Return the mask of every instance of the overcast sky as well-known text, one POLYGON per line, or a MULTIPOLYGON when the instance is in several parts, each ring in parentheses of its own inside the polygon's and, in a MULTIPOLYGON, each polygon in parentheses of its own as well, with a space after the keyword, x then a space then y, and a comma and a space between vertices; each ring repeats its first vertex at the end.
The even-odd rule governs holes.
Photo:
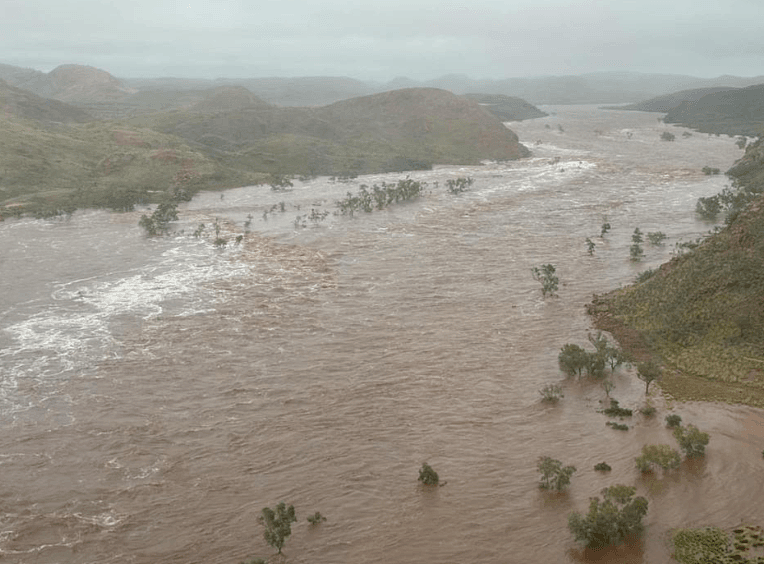
POLYGON ((446 0, 149 0, 0 0, 0 63, 29 67, 47 72, 61 64, 74 63, 96 66, 120 77, 180 76, 205 78, 232 77, 333 75, 385 81, 402 75, 421 80, 458 72, 476 79, 575 74, 610 70, 685 74, 709 78, 723 74, 754 76, 764 74, 764 0, 584 0, 575 2, 551 0, 473 0, 459 3, 446 0))

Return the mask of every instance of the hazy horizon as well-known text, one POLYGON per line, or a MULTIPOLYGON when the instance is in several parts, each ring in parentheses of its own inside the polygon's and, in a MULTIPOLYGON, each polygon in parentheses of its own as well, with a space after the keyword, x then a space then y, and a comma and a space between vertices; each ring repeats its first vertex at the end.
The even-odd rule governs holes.
POLYGON ((464 75, 476 80, 576 75, 600 72, 623 72, 669 74, 713 78, 723 75, 750 77, 763 75, 764 39, 752 23, 764 19, 764 4, 755 0, 732 0, 722 5, 716 2, 679 0, 673 2, 592 0, 569 2, 553 0, 516 0, 510 4, 496 0, 475 0, 469 7, 430 0, 391 0, 382 4, 349 4, 335 0, 296 0, 290 3, 251 5, 241 0, 188 0, 184 2, 137 0, 128 4, 87 0, 62 3, 49 0, 4 0, 5 17, 0 22, 0 51, 3 63, 47 72, 64 63, 94 66, 122 78, 178 77, 203 79, 270 77, 339 76, 384 83, 402 76, 420 82, 451 74, 464 75))

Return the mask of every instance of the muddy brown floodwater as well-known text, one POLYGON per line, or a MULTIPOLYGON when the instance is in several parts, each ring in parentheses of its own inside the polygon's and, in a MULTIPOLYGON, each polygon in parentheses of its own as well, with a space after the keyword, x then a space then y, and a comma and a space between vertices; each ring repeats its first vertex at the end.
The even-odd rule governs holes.
MULTIPOLYGON (((317 177, 281 194, 261 186, 200 195, 183 208, 176 237, 146 240, 136 225, 141 213, 80 212, 68 221, 17 220, 0 223, 0 370, 1 447, 0 556, 8 563, 237 563, 251 556, 272 557, 257 519, 262 508, 283 501, 294 504, 299 519, 285 545, 286 563, 356 563, 668 562, 670 529, 680 526, 764 524, 764 412, 746 407, 706 404, 665 404, 656 388, 649 399, 659 410, 653 418, 634 415, 626 432, 610 429, 599 410, 606 395, 597 383, 564 379, 556 359, 563 343, 585 344, 592 325, 583 308, 592 296, 629 283, 639 272, 668 260, 677 241, 690 240, 711 228, 694 217, 695 199, 719 192, 726 179, 701 174, 704 165, 726 169, 742 154, 731 138, 702 135, 659 123, 654 114, 573 107, 546 108, 550 117, 510 125, 535 155, 527 160, 411 173, 413 179, 428 183, 427 193, 417 201, 368 214, 301 222, 311 211, 335 211, 334 202, 363 183, 395 182, 406 175, 376 175, 344 183, 317 177), (650 501, 643 539, 599 553, 582 550, 567 531, 567 514, 588 509, 588 498, 616 482, 632 485, 650 501), (671 411, 711 434, 706 456, 665 474, 640 475, 632 461, 646 443, 675 443, 662 420, 671 411), (546 454, 578 468, 565 494, 539 491, 535 460, 546 454), (645 260, 635 264, 628 257, 635 227, 668 235, 665 246, 645 246, 645 260), (555 264, 561 281, 558 297, 544 299, 530 268, 547 263, 555 264), (416 479, 425 460, 448 482, 443 488, 423 488, 416 479), (555 406, 540 403, 539 388, 561 382, 566 396, 555 406), (473 176, 469 191, 456 197, 445 190, 446 179, 473 176), (210 243, 216 218, 224 237, 245 236, 219 250, 210 243), (305 518, 319 510, 328 520, 312 528, 305 518), (592 468, 604 460, 614 469, 605 476, 592 468), (674 143, 658 140, 667 128, 677 133, 674 143), (605 218, 613 228, 603 239, 599 234, 605 218), (596 244, 593 256, 587 255, 586 236, 596 244), (205 236, 189 235, 204 222, 205 236)), ((614 374, 614 396, 626 407, 642 407, 645 389, 628 368, 614 374)))

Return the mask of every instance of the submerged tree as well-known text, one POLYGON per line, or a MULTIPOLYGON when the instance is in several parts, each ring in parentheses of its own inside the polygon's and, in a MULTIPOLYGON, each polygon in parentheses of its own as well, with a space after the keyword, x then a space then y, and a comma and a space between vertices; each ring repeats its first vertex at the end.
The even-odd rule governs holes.
POLYGON ((570 514, 568 521, 569 529, 576 539, 591 548, 599 548, 620 543, 627 535, 640 533, 643 528, 642 519, 647 512, 648 502, 644 497, 639 496, 634 499, 636 488, 623 485, 615 485, 602 490, 603 499, 596 497, 590 499, 589 513, 585 515, 574 513, 570 514))
POLYGON ((570 376, 580 376, 582 372, 586 367, 588 362, 588 354, 585 349, 575 344, 568 343, 563 346, 558 356, 558 362, 561 370, 570 376))
POLYGON ((541 474, 541 480, 539 486, 543 489, 552 489, 557 491, 561 491, 570 484, 570 479, 572 475, 577 469, 573 466, 563 466, 561 461, 546 456, 539 458, 537 465, 538 470, 541 474))
POLYGON ((641 244, 643 241, 642 233, 638 227, 636 227, 632 235, 632 241, 633 243, 630 247, 630 256, 632 261, 639 261, 644 254, 641 244))
POLYGON ((558 289, 559 279, 555 274, 556 270, 555 266, 551 264, 545 264, 539 267, 533 267, 531 271, 534 279, 538 281, 542 284, 542 294, 545 298, 547 294, 554 295, 558 289))
POLYGON ((690 424, 685 427, 681 426, 675 427, 673 433, 675 438, 687 457, 698 457, 705 455, 705 447, 709 442, 709 437, 708 433, 702 432, 693 425, 690 424))
POLYGON ((151 216, 142 215, 139 221, 139 226, 143 228, 148 236, 154 236, 166 233, 169 229, 169 224, 178 219, 177 208, 177 203, 171 200, 167 200, 158 204, 151 216))
POLYGON ((284 502, 281 502, 277 505, 275 510, 267 507, 263 509, 260 519, 265 528, 264 535, 265 541, 271 546, 278 549, 278 553, 280 554, 286 540, 291 534, 291 523, 297 521, 293 505, 286 506, 284 502))
POLYGON ((652 469, 652 465, 660 466, 663 470, 677 468, 681 462, 679 453, 668 445, 663 444, 657 445, 644 445, 640 456, 635 458, 635 462, 638 468, 642 472, 648 472, 652 469))
POLYGON ((425 462, 419 471, 419 476, 418 481, 420 481, 426 485, 439 485, 439 475, 429 464, 425 462))

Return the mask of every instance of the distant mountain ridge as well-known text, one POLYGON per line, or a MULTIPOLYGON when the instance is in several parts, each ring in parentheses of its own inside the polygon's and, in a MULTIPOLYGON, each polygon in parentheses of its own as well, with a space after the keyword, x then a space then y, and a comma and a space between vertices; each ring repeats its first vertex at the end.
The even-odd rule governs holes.
MULTIPOLYGON (((187 93, 193 90, 208 90, 222 86, 243 86, 268 103, 284 106, 321 106, 345 99, 404 88, 431 87, 447 90, 459 95, 470 93, 499 94, 521 98, 535 105, 574 104, 614 104, 633 103, 684 90, 719 87, 742 88, 764 82, 764 76, 750 77, 721 76, 709 79, 683 75, 618 72, 601 72, 578 75, 523 77, 499 79, 474 79, 464 75, 447 75, 423 82, 400 76, 388 82, 365 82, 348 77, 284 77, 200 79, 176 77, 115 79, 119 82, 106 89, 108 80, 103 85, 106 90, 99 93, 91 92, 84 102, 118 100, 122 93, 128 94, 125 103, 135 106, 147 100, 137 95, 131 103, 129 92, 151 91, 156 93, 174 91, 187 93)), ((39 95, 75 102, 75 94, 57 93, 49 73, 0 64, 0 77, 16 87, 27 89, 39 95)))

